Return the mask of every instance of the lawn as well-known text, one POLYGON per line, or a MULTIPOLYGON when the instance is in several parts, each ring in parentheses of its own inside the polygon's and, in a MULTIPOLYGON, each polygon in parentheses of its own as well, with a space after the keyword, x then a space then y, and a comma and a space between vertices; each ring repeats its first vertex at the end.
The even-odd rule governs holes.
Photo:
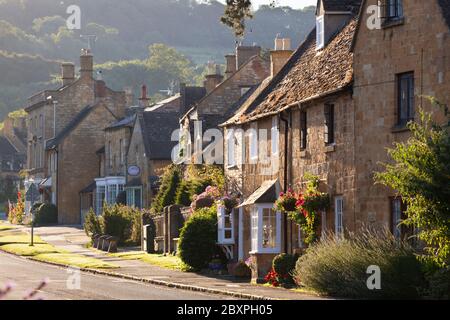
MULTIPOLYGON (((25 233, 15 233, 3 232, 1 233, 0 234, 0 246, 6 244, 10 244, 14 243, 15 244, 20 243, 25 244, 29 244, 31 239, 30 235, 29 235, 25 233)), ((34 243, 37 244, 45 244, 45 242, 38 236, 34 236, 34 243)))
POLYGON ((60 250, 51 245, 47 244, 35 244, 33 247, 28 244, 20 243, 11 243, 9 244, 1 245, 0 248, 2 250, 14 254, 22 256, 35 256, 40 254, 57 253, 67 253, 63 250, 60 250))
POLYGON ((187 270, 180 258, 176 256, 168 255, 166 256, 158 254, 149 254, 142 252, 123 252, 119 253, 109 254, 115 257, 127 260, 139 260, 152 265, 168 269, 182 271, 187 270))
POLYGON ((0 250, 21 256, 25 256, 40 261, 56 263, 71 266, 82 268, 92 268, 103 269, 118 268, 118 266, 103 261, 98 259, 77 254, 70 253, 64 250, 59 249, 52 245, 45 242, 39 237, 35 235, 33 247, 29 246, 30 239, 30 235, 23 232, 0 231, 0 250))
POLYGON ((6 224, 0 222, 0 232, 14 229, 16 228, 15 226, 6 224))

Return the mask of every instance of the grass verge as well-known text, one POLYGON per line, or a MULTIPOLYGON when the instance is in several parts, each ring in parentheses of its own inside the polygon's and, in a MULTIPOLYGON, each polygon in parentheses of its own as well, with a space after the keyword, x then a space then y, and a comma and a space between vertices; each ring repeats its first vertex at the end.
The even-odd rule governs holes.
POLYGON ((122 252, 118 253, 110 254, 111 256, 126 260, 139 260, 152 265, 168 269, 180 271, 188 271, 186 267, 179 257, 170 255, 165 256, 157 254, 148 254, 144 252, 122 252))
POLYGON ((45 242, 39 237, 35 236, 33 247, 29 246, 30 237, 31 236, 23 232, 18 233, 18 232, 11 233, 10 231, 0 231, 0 249, 9 253, 21 256, 29 257, 35 260, 66 265, 80 268, 103 269, 119 268, 116 265, 94 258, 72 253, 59 249, 52 245, 45 242))
POLYGON ((43 254, 39 254, 33 257, 35 260, 54 263, 67 265, 81 268, 100 269, 110 269, 119 268, 115 264, 108 263, 98 259, 85 256, 77 254, 67 253, 45 253, 43 254))

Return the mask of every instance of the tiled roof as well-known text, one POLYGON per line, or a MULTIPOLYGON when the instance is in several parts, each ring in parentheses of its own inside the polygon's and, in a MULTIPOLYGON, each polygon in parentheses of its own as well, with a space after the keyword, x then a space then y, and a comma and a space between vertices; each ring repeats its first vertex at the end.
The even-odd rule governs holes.
POLYGON ((0 136, 0 155, 13 155, 17 153, 17 151, 14 147, 9 141, 8 139, 2 136, 0 136))
POLYGON ((353 54, 351 51, 351 46, 357 23, 357 19, 353 18, 343 28, 330 42, 324 49, 318 52, 316 50, 316 33, 315 29, 311 32, 305 40, 278 74, 273 78, 271 82, 256 99, 241 118, 240 122, 252 121, 265 116, 277 113, 288 108, 294 104, 302 102, 332 93, 342 89, 351 84, 353 80, 353 54))
POLYGON ((115 129, 128 126, 128 127, 132 127, 134 123, 135 119, 135 115, 133 113, 133 115, 126 117, 116 122, 110 126, 105 129, 106 130, 111 129, 115 129))
POLYGON ((174 130, 179 129, 179 113, 148 112, 145 112, 139 116, 143 133, 143 138, 147 156, 150 160, 170 160, 172 150, 178 142, 172 142, 171 137, 174 130))
POLYGON ((174 95, 157 103, 156 104, 146 108, 145 111, 156 111, 161 108, 165 106, 165 105, 174 101, 181 98, 180 94, 175 94, 177 95, 174 95))
POLYGON ((438 0, 439 6, 440 6, 444 17, 449 28, 450 28, 450 0, 438 0))
POLYGON ((344 12, 348 11, 355 12, 355 10, 359 9, 362 0, 318 0, 318 5, 320 1, 322 1, 325 11, 344 12))

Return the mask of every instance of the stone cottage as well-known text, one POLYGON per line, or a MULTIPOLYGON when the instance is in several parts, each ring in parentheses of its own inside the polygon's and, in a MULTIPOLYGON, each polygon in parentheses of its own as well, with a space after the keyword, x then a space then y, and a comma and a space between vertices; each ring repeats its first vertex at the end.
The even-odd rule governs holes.
POLYGON ((239 257, 252 257, 257 267, 253 275, 254 281, 261 281, 270 267, 270 263, 275 255, 282 252, 293 253, 302 248, 302 232, 281 213, 273 210, 279 192, 292 188, 299 191, 304 185, 306 172, 319 176, 321 191, 329 193, 332 207, 321 215, 320 233, 333 232, 338 236, 345 236, 345 231, 355 231, 365 225, 388 226, 396 236, 403 236, 398 224, 402 217, 403 204, 393 190, 374 184, 373 173, 381 169, 377 161, 388 161, 386 148, 408 137, 407 122, 416 119, 418 106, 432 111, 436 120, 444 119, 441 111, 431 106, 422 96, 433 96, 445 104, 449 104, 448 71, 449 22, 450 2, 433 0, 426 5, 420 1, 343 1, 319 0, 317 8, 317 25, 277 75, 260 87, 259 92, 226 124, 225 161, 229 183, 230 192, 242 193, 242 203, 233 213, 233 245, 238 247, 239 257), (369 4, 381 13, 375 15, 375 23, 380 16, 379 28, 368 27, 367 21, 373 17, 369 4), (233 170, 235 160, 243 158, 243 165, 233 170), (234 132, 241 129, 237 138, 234 132))
POLYGON ((47 90, 37 94, 29 99, 29 104, 26 109, 31 124, 28 131, 28 158, 36 160, 29 161, 27 185, 32 182, 39 184, 43 194, 43 200, 55 204, 58 208, 58 219, 60 224, 81 224, 79 192, 93 181, 98 175, 99 170, 96 152, 104 145, 104 128, 124 117, 126 97, 125 92, 116 92, 107 87, 104 81, 93 79, 93 57, 88 50, 83 50, 80 59, 80 76, 75 78, 75 65, 68 63, 62 64, 62 86, 55 90, 47 90))
POLYGON ((226 56, 226 66, 225 79, 221 74, 217 67, 214 73, 207 75, 205 80, 206 96, 195 104, 195 105, 182 115, 180 122, 181 140, 180 146, 182 159, 188 162, 192 159, 198 164, 203 163, 202 153, 205 146, 202 135, 209 129, 219 129, 219 125, 228 119, 241 104, 244 98, 269 75, 269 63, 261 55, 261 48, 258 46, 243 46, 241 45, 236 47, 236 54, 231 54, 226 56))

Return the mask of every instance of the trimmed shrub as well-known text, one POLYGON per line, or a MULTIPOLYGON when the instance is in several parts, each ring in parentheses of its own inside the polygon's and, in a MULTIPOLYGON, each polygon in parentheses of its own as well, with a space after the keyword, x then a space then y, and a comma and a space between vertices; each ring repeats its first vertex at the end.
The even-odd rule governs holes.
POLYGON ((397 241, 388 230, 376 231, 365 230, 358 234, 351 234, 347 239, 337 240, 331 235, 324 240, 308 248, 305 254, 298 259, 294 276, 296 282, 319 293, 334 296, 368 299, 378 298, 393 299, 413 299, 419 297, 419 288, 423 287, 424 281, 421 263, 417 260, 414 249, 406 242, 397 241), (369 266, 378 266, 381 271, 381 290, 369 290, 367 286, 368 275, 367 270, 369 266))
POLYGON ((290 286, 294 285, 293 276, 293 272, 295 269, 298 256, 296 255, 287 254, 283 253, 275 257, 272 264, 274 270, 278 277, 278 282, 283 286, 290 286))
POLYGON ((191 181, 187 180, 183 180, 179 185, 176 193, 175 202, 176 204, 184 206, 190 206, 191 202, 191 190, 192 184, 191 186, 191 181))
POLYGON ((131 239, 132 228, 133 222, 135 218, 136 211, 131 208, 117 205, 111 205, 113 206, 106 205, 103 210, 102 219, 102 233, 119 238, 119 244, 125 244, 127 240, 131 239))
POLYGON ((233 276, 240 278, 251 278, 251 270, 244 261, 239 261, 234 267, 232 271, 233 276))
POLYGON ((208 265, 208 264, 214 256, 216 252, 217 228, 217 215, 215 206, 210 208, 206 208, 195 211, 193 215, 189 218, 181 230, 179 245, 179 256, 184 263, 195 270, 200 270, 208 265))
POLYGON ((57 224, 58 222, 58 210, 56 206, 52 204, 48 204, 44 203, 45 204, 42 204, 36 209, 35 214, 35 221, 34 219, 35 224, 43 225, 44 224, 57 224))
POLYGON ((156 214, 163 212, 164 207, 175 204, 175 198, 178 187, 182 176, 180 168, 174 165, 172 165, 167 168, 162 177, 161 185, 157 194, 152 204, 152 212, 156 214))
POLYGON ((91 208, 87 215, 86 214, 84 225, 84 229, 87 236, 91 237, 95 234, 100 234, 102 233, 102 229, 100 220, 92 208, 91 208))

